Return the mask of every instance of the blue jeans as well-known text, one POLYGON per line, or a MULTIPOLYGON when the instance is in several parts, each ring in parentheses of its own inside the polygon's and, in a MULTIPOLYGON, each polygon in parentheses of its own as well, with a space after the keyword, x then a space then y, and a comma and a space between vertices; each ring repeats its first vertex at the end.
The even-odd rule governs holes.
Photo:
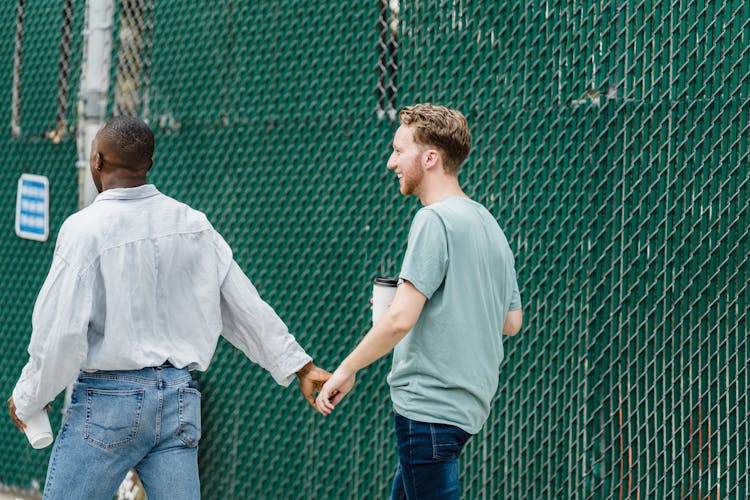
POLYGON ((201 498, 197 460, 197 448, 201 433, 200 411, 201 396, 187 369, 163 366, 130 371, 99 371, 92 373, 82 372, 74 386, 70 406, 64 418, 51 454, 44 491, 44 500, 111 499, 127 472, 133 468, 137 471, 150 500, 201 498))
POLYGON ((418 422, 395 413, 395 427, 398 447, 399 465, 393 481, 391 500, 460 499, 460 483, 458 471, 458 458, 471 435, 458 427, 442 424, 418 422))

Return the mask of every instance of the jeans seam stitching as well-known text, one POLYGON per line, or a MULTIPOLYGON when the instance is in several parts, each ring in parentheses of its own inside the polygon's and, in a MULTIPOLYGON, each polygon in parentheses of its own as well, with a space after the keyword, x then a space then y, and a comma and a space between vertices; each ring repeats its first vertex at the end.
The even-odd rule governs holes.
MULTIPOLYGON (((410 419, 408 419, 409 433, 409 449, 410 467, 414 460, 414 452, 413 425, 413 421, 410 419)), ((411 491, 417 491, 416 479, 415 475, 412 470, 409 475, 411 479, 411 491)))
MULTIPOLYGON (((133 382, 148 386, 159 386, 160 382, 154 379, 127 375, 98 373, 90 373, 84 372, 79 376, 79 380, 94 379, 103 380, 126 381, 133 382)), ((168 381, 164 381, 163 384, 169 386, 178 386, 192 379, 189 375, 183 375, 180 378, 168 381)))

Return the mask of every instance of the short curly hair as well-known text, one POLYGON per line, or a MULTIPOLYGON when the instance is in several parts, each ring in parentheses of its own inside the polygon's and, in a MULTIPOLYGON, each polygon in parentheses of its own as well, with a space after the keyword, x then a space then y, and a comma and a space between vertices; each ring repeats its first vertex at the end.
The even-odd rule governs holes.
POLYGON ((455 175, 471 150, 471 136, 466 117, 460 111, 442 106, 426 103, 403 107, 398 114, 399 123, 405 126, 412 127, 415 143, 439 148, 443 153, 443 167, 446 172, 455 175))

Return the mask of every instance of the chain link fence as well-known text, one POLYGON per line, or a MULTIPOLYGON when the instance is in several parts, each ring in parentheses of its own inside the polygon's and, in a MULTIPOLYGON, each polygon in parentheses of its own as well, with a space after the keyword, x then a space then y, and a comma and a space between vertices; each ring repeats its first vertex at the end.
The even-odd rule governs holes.
MULTIPOLYGON (((39 2, 19 0, 0 2, 0 28, 4 34, 0 39, 0 75, 4 76, 0 102, 5 118, 0 139, 3 157, 0 173, 3 196, 1 206, 2 235, 0 239, 0 309, 3 317, 0 382, 3 400, 9 396, 27 356, 26 349, 30 332, 30 319, 34 301, 50 265, 56 234, 65 217, 74 212, 77 204, 76 145, 71 124, 75 124, 75 106, 80 75, 80 51, 84 12, 84 1, 39 2), (23 172, 47 176, 50 184, 50 238, 44 243, 17 238, 14 231, 15 222, 16 186, 23 172)), ((0 485, 17 489, 38 490, 43 484, 49 453, 33 450, 15 428, 5 410, 0 426, 0 485)), ((60 425, 62 403, 57 403, 49 416, 54 428, 60 425)))
MULTIPOLYGON (((750 261, 750 3, 697 1, 639 2, 594 1, 548 2, 447 0, 354 2, 178 2, 163 0, 117 0, 109 114, 134 113, 148 120, 158 136, 153 181, 162 191, 205 211, 233 248, 238 262, 320 365, 333 369, 368 329, 370 280, 376 273, 397 273, 416 201, 402 198, 385 164, 399 106, 428 100, 462 109, 472 124, 475 146, 461 175, 462 186, 496 215, 514 248, 526 322, 519 336, 507 340, 498 393, 487 426, 468 445, 461 462, 464 498, 749 498, 750 452, 748 429, 750 261)), ((282 389, 223 340, 209 370, 199 376, 204 394, 203 438, 199 455, 203 498, 385 498, 397 464, 385 375, 390 361, 382 359, 359 376, 355 392, 328 420, 315 415, 293 389, 282 389)), ((48 267, 58 227, 77 206, 75 116, 85 1, 47 3, 18 0, 1 4, 0 72, 7 77, 0 103, 11 125, 1 137, 7 154, 0 176, 9 193, 23 172, 48 175, 51 187, 51 238, 46 244, 17 239, 13 233, 14 195, 4 198, 0 302, 4 316, 1 388, 9 394, 25 360, 33 302, 48 267)), ((0 483, 10 488, 35 489, 43 480, 49 451, 33 451, 7 419, 0 419, 2 461, 0 483)))

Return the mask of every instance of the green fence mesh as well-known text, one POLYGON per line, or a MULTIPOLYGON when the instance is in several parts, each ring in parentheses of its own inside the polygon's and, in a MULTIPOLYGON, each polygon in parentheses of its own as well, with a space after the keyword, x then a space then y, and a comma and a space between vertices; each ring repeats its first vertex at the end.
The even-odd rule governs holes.
MULTIPOLYGON (((158 136, 153 180, 164 192, 205 211, 235 250, 236 259, 319 364, 333 369, 368 329, 370 277, 398 270, 416 200, 403 199, 385 165, 398 107, 427 100, 463 109, 472 124, 475 146, 460 177, 465 190, 495 213, 514 248, 526 322, 518 337, 507 339, 497 398, 485 428, 469 442, 461 462, 464 498, 750 498, 750 437, 748 433, 750 258, 750 2, 664 1, 579 1, 572 2, 447 0, 357 2, 116 0, 109 114, 134 113, 148 120, 158 136)), ((77 205, 75 122, 85 1, 37 2, 19 0, 0 4, 0 74, 6 75, 0 105, 6 112, 4 187, 0 304, 3 312, 2 389, 8 395, 25 360, 32 305, 50 261, 56 230, 77 205), (12 231, 16 181, 23 172, 48 175, 52 188, 50 242, 18 240, 12 231)), ((360 374, 354 394, 327 420, 311 412, 294 389, 282 389, 223 340, 209 370, 200 376, 205 398, 200 462, 203 498, 387 498, 396 458, 387 385, 388 358, 360 374)), ((49 451, 33 451, 7 419, 0 419, 0 484, 23 489, 42 483, 49 451)))
MULTIPOLYGON (((3 197, 0 201, 0 222, 2 229, 0 237, 0 309, 2 316, 0 363, 0 389, 4 400, 9 396, 27 358, 26 349, 30 332, 31 309, 50 264, 56 234, 65 217, 75 211, 77 203, 76 144, 69 125, 75 122, 75 105, 80 74, 80 51, 84 2, 6 2, 0 2, 0 70, 1 80, 0 107, 3 111, 5 127, 0 135, 0 148, 3 152, 0 173, 3 197), (17 238, 14 230, 17 181, 23 172, 47 176, 50 184, 50 236, 48 242, 42 243, 17 238)), ((43 485, 49 453, 32 449, 13 425, 3 404, 3 416, 0 420, 0 484, 27 489, 43 485)), ((62 403, 58 403, 50 414, 52 425, 56 428, 60 423, 62 403)))

